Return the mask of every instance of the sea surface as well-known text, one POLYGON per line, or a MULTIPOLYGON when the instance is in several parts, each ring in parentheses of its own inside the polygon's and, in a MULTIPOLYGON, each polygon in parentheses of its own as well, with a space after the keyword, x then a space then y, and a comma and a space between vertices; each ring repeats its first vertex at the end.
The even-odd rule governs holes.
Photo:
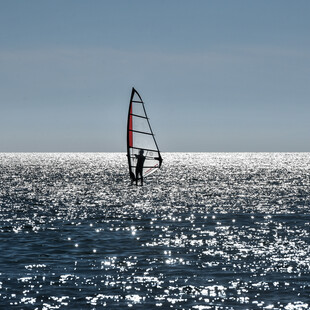
POLYGON ((143 187, 130 186, 126 154, 120 153, 0 153, 0 309, 247 309, 310 309, 310 153, 163 153, 163 168, 146 179, 143 187))

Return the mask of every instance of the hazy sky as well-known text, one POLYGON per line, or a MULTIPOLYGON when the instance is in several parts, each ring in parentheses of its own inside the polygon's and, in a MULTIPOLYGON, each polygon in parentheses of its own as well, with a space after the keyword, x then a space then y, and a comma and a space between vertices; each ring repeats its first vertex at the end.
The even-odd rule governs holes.
POLYGON ((126 125, 129 99, 132 85, 138 90, 146 103, 146 107, 161 151, 310 151, 310 1, 261 0, 257 1, 223 0, 139 0, 0 0, 0 152, 19 151, 126 151, 126 125))

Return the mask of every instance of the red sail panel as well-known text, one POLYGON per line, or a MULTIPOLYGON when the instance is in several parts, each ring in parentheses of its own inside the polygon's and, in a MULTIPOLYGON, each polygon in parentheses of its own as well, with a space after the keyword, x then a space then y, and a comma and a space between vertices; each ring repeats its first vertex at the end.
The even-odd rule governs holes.
POLYGON ((129 129, 128 127, 129 133, 128 132, 129 136, 129 139, 128 144, 129 142, 129 147, 133 147, 133 139, 132 124, 132 103, 130 106, 129 125, 129 129))

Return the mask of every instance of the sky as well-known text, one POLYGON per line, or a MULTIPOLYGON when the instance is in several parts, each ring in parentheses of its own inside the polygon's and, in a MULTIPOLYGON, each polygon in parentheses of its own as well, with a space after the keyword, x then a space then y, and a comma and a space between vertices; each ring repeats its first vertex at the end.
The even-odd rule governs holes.
POLYGON ((241 0, 65 0, 0 0, 0 152, 126 152, 126 124, 131 88, 135 87, 143 98, 160 150, 164 152, 310 152, 310 35, 310 1, 264 0, 255 1, 241 0))

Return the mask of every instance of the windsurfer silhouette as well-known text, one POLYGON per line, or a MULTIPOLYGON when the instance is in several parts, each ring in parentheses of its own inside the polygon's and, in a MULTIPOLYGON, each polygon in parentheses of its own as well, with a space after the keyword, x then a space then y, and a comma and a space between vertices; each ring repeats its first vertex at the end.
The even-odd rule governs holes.
POLYGON ((143 168, 144 162, 146 157, 143 155, 144 151, 145 150, 141 149, 140 148, 139 155, 135 154, 136 159, 137 157, 136 174, 135 178, 136 182, 136 185, 138 185, 138 180, 140 175, 141 185, 142 187, 143 185, 143 168))

